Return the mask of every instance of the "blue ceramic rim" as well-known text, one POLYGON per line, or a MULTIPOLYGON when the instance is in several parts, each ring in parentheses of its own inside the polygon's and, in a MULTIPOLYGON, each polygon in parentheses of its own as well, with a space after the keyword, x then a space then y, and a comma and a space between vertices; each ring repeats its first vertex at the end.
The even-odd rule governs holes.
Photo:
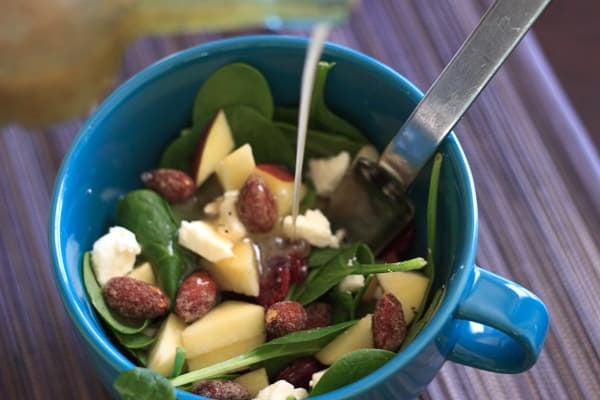
MULTIPOLYGON (((146 82, 168 73, 170 69, 206 56, 218 53, 225 53, 248 47, 269 48, 306 48, 307 38, 276 35, 251 35, 217 40, 186 49, 166 57, 143 69, 118 87, 99 107, 79 131, 69 149, 58 172, 52 197, 49 227, 49 239, 52 256, 54 277, 60 290, 60 295, 69 315, 86 343, 101 357, 119 371, 135 367, 106 337, 103 331, 97 328, 94 321, 86 316, 86 311, 80 307, 74 299, 76 294, 70 285, 66 271, 62 266, 66 260, 60 245, 63 234, 60 230, 60 221, 63 206, 62 195, 65 188, 62 183, 69 174, 69 166, 71 159, 75 158, 98 122, 105 118, 125 100, 144 86, 146 82)), ((457 268, 448 284, 444 300, 433 317, 411 344, 392 360, 368 376, 335 391, 315 397, 319 399, 346 399, 365 389, 375 386, 392 377, 396 371, 416 357, 437 335, 448 321, 452 320, 454 311, 471 276, 474 266, 478 225, 476 196, 473 179, 463 151, 454 133, 450 133, 445 140, 454 151, 461 163, 460 178, 466 184, 467 194, 465 209, 473 210, 464 226, 466 237, 470 239, 459 252, 457 259, 461 260, 465 263, 457 268)), ((367 55, 340 45, 327 43, 323 53, 345 58, 371 72, 389 75, 391 79, 400 81, 407 90, 410 100, 417 103, 422 96, 422 92, 396 71, 367 55)), ((178 398, 191 399, 199 397, 178 390, 178 398)))

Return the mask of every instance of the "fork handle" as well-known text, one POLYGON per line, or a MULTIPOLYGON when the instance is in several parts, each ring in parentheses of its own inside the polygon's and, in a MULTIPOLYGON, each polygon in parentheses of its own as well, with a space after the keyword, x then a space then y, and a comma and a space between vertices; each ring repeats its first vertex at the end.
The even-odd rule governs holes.
POLYGON ((379 165, 396 177, 403 187, 408 186, 435 151, 441 141, 452 129, 478 96, 531 26, 551 0, 497 0, 487 11, 477 26, 436 80, 384 151, 379 160, 379 165))

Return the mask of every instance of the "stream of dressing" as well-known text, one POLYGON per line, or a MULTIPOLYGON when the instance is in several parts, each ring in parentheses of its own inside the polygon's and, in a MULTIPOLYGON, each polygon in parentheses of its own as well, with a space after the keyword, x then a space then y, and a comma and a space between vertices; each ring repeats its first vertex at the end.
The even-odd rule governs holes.
POLYGON ((302 75, 298 124, 296 155, 293 195, 292 218, 292 239, 295 239, 296 233, 296 222, 299 211, 300 198, 299 194, 302 181, 302 173, 310 107, 316 71, 318 63, 320 59, 324 43, 330 31, 330 25, 324 23, 316 25, 313 29, 307 50, 302 75))

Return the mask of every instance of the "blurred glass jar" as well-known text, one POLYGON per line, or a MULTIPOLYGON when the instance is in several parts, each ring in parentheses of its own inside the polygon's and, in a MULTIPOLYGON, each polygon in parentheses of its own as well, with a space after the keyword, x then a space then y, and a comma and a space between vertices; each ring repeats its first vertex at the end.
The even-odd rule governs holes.
POLYGON ((328 21, 336 23, 345 19, 356 0, 17 0, 0 0, 0 126, 14 122, 29 126, 40 126, 62 121, 85 112, 103 95, 114 79, 125 49, 133 40, 143 35, 192 31, 222 30, 255 26, 278 28, 306 27, 317 21, 328 21))

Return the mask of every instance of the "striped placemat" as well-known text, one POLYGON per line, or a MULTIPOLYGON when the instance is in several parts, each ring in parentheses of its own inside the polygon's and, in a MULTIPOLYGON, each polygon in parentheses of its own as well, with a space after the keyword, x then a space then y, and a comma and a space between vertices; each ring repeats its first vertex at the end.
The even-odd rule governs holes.
MULTIPOLYGON (((600 399, 600 290, 600 161, 597 153, 542 53, 533 35, 529 34, 455 130, 470 161, 478 192, 480 220, 478 263, 535 291, 549 307, 552 319, 548 339, 537 364, 528 372, 516 375, 494 374, 448 363, 422 396, 427 399, 600 399)), ((0 399, 100 399, 109 397, 90 368, 52 281, 46 231, 51 190, 61 160, 84 118, 43 130, 26 130, 16 126, 4 127, 0 132, 0 349, 0 399)), ((330 41, 357 49, 385 63, 406 76, 422 89, 427 88, 479 19, 489 0, 420 1, 416 0, 363 0, 346 25, 334 29, 330 41)), ((177 50, 234 33, 181 35, 140 39, 128 50, 119 77, 120 82, 145 66, 177 50)))

